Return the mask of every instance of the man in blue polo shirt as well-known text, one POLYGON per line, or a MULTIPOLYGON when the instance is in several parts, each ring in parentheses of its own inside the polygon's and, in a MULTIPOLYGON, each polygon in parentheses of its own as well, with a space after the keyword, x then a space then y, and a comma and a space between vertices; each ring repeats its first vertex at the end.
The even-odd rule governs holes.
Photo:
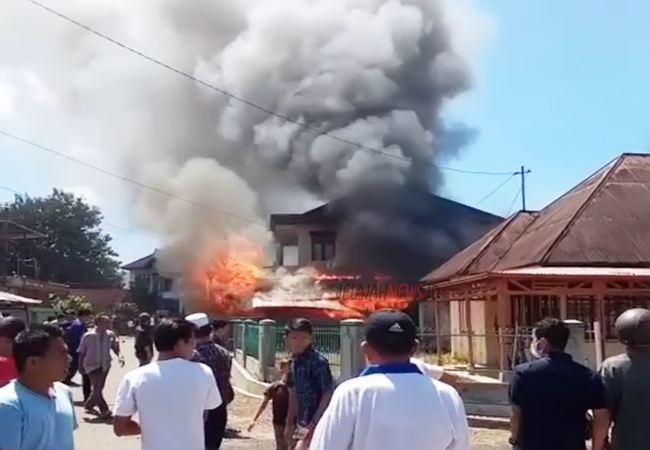
POLYGON ((18 372, 18 379, 0 389, 0 450, 74 450, 73 430, 77 427, 70 389, 61 382, 66 377, 70 360, 62 329, 52 325, 39 325, 19 334, 14 342, 13 354, 18 372))
POLYGON ((509 394, 512 407, 511 424, 511 443, 517 450, 586 450, 586 440, 592 438, 592 450, 604 450, 609 426, 609 418, 604 387, 601 379, 594 371, 576 362, 565 351, 570 335, 570 331, 566 324, 560 320, 549 318, 538 323, 533 332, 531 353, 538 359, 515 367, 509 394), (594 420, 590 433, 587 415, 590 410, 594 412, 594 420))

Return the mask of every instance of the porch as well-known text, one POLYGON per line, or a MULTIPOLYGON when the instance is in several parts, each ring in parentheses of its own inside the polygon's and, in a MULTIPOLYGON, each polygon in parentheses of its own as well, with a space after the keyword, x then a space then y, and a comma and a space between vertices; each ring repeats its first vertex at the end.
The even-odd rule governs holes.
POLYGON ((590 366, 595 367, 600 359, 622 352, 623 348, 616 340, 614 326, 616 318, 625 310, 636 307, 650 308, 650 268, 630 269, 610 268, 534 267, 530 268, 508 270, 453 280, 437 285, 441 295, 436 302, 440 305, 448 302, 450 313, 451 353, 459 359, 466 360, 470 366, 479 366, 506 371, 526 358, 530 341, 528 337, 535 323, 547 316, 582 321, 585 325, 586 341, 594 345, 587 345, 587 359, 590 366))

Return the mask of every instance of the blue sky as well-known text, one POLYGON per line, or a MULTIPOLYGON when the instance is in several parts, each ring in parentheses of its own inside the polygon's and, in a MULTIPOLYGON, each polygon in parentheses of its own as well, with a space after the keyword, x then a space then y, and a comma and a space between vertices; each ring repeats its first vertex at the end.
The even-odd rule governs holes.
MULTIPOLYGON (((444 165, 461 169, 498 172, 513 171, 524 165, 532 171, 527 180, 527 201, 529 209, 541 208, 622 152, 649 150, 650 132, 646 123, 650 114, 650 55, 647 51, 650 32, 646 25, 650 12, 650 3, 637 0, 615 3, 602 0, 574 0, 570 2, 499 0, 478 0, 480 9, 491 14, 497 21, 495 37, 477 63, 477 88, 453 107, 451 116, 479 129, 478 139, 455 160, 446 161, 444 165)), ((115 248, 124 262, 143 256, 157 245, 156 239, 142 231, 125 231, 133 228, 128 209, 120 199, 125 195, 124 183, 31 147, 19 145, 0 136, 0 151, 3 155, 3 175, 0 186, 37 195, 47 194, 52 187, 70 188, 85 194, 103 209, 108 224, 105 228, 115 239, 115 248), (102 187, 100 197, 95 191, 98 184, 102 187)), ((447 173, 446 195, 473 206, 503 181, 505 177, 447 173)), ((10 117, 0 100, 0 125, 4 129, 52 147, 60 143, 50 137, 57 123, 46 126, 34 117, 10 117)), ((502 215, 507 214, 520 185, 517 178, 511 181, 479 206, 483 209, 502 215)), ((86 155, 83 148, 59 148, 82 159, 98 160, 92 155, 86 155)), ((13 194, 0 188, 0 200, 9 200, 13 194)))

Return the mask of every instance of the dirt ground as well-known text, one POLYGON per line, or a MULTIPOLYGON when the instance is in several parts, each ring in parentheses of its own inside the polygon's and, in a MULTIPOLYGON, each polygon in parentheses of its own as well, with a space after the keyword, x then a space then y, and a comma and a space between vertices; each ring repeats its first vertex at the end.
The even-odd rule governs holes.
MULTIPOLYGON (((222 446, 222 450, 271 450, 275 449, 272 431, 270 424, 270 407, 251 433, 246 433, 246 428, 259 404, 259 400, 239 393, 229 410, 229 420, 228 427, 234 430, 222 446)), ((81 388, 75 386, 73 390, 79 424, 79 428, 76 433, 76 450, 140 450, 139 437, 119 438, 113 435, 112 428, 110 424, 100 422, 84 413, 81 404, 82 397, 81 388)), ((507 450, 507 432, 499 430, 472 429, 472 450, 507 450)), ((136 367, 137 363, 132 353, 132 342, 124 339, 122 346, 126 359, 126 366, 121 368, 115 363, 108 379, 105 396, 110 406, 112 405, 119 381, 126 372, 136 367)))

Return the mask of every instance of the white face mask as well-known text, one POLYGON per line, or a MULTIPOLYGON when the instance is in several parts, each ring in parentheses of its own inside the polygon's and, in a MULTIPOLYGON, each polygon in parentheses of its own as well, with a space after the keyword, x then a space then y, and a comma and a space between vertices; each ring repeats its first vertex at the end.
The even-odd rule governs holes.
POLYGON ((542 358, 542 356, 538 349, 537 345, 537 341, 534 341, 531 343, 530 350, 531 353, 534 358, 538 359, 542 358))

